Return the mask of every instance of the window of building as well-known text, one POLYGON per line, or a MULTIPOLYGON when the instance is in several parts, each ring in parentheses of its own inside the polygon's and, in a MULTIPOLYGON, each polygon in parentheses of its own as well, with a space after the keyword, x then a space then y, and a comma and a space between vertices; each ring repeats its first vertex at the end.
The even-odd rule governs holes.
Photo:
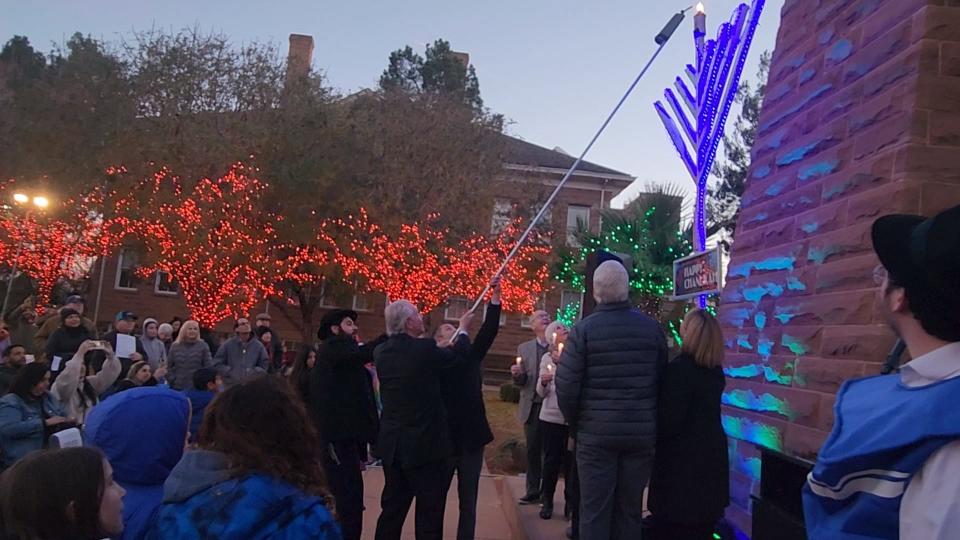
POLYGON ((491 234, 500 234, 509 223, 512 217, 512 202, 504 199, 495 199, 491 223, 491 234))
POLYGON ((371 293, 356 293, 353 297, 353 311, 363 312, 370 311, 372 306, 373 299, 371 293))
POLYGON ((179 294, 179 286, 176 280, 167 272, 157 272, 155 279, 155 294, 168 295, 173 296, 179 294))
POLYGON ((444 313, 445 320, 459 320, 469 308, 469 301, 465 298, 459 297, 457 298, 452 298, 447 302, 444 313))
POLYGON ((584 229, 589 227, 589 220, 590 206, 569 205, 567 212, 567 221, 566 225, 567 239, 567 244, 570 246, 579 247, 579 242, 576 237, 578 230, 584 229))
POLYGON ((131 290, 135 291, 141 280, 136 274, 138 267, 139 258, 137 252, 128 248, 123 248, 120 252, 118 258, 115 286, 116 289, 125 290, 131 290))
POLYGON ((572 311, 574 320, 579 319, 582 313, 583 293, 578 291, 570 290, 563 290, 561 294, 561 299, 560 310, 562 315, 566 315, 572 311))

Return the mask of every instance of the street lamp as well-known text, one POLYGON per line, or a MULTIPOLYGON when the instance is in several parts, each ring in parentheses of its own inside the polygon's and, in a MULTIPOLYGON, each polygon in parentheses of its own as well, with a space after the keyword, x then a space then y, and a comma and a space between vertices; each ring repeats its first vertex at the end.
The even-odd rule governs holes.
MULTIPOLYGON (((14 202, 18 205, 25 206, 26 210, 24 220, 29 219, 31 214, 32 208, 26 205, 32 202, 33 206, 40 210, 44 210, 49 206, 50 202, 48 198, 41 195, 37 195, 32 197, 26 194, 18 192, 13 195, 14 202)), ((21 232, 12 266, 10 275, 7 282, 7 287, 2 306, 0 309, 0 316, 5 317, 13 284, 13 280, 18 270, 18 263, 24 240, 23 229, 21 226, 21 232)))

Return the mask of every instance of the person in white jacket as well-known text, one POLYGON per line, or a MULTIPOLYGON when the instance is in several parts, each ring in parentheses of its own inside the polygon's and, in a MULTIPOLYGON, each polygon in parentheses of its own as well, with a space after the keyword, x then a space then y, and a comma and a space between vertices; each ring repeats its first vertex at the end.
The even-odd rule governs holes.
POLYGON ((559 408, 554 383, 554 376, 569 330, 562 322, 554 321, 546 329, 545 334, 549 347, 548 351, 544 354, 540 363, 539 381, 536 386, 536 392, 542 397, 543 401, 539 416, 544 458, 542 487, 543 495, 540 517, 547 520, 552 518, 554 497, 560 469, 569 460, 565 460, 568 434, 568 425, 559 408))
POLYGON ((67 416, 75 418, 78 426, 82 426, 89 411, 98 403, 102 394, 109 389, 118 378, 121 371, 121 364, 109 342, 87 340, 82 343, 76 353, 66 364, 63 370, 53 384, 50 391, 62 406, 67 416), (92 368, 84 360, 86 353, 96 349, 104 350, 106 360, 98 373, 92 373, 92 368))

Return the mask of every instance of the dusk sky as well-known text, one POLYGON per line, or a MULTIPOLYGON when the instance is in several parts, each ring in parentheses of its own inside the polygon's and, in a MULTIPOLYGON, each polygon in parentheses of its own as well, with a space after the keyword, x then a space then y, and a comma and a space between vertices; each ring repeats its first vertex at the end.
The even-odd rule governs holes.
MULTIPOLYGON (((118 0, 19 2, 3 0, 0 37, 4 41, 16 34, 28 36, 33 45, 44 52, 78 31, 109 41, 129 37, 131 31, 156 27, 175 30, 196 26, 229 34, 236 42, 273 41, 285 56, 289 33, 311 34, 315 40, 313 66, 325 72, 328 83, 344 92, 375 86, 391 51, 408 44, 422 53, 424 45, 440 37, 450 41, 454 50, 468 52, 477 71, 485 105, 510 119, 509 134, 577 156, 655 48, 653 38, 671 15, 689 4, 673 0, 611 0, 599 2, 556 0, 461 2, 430 0, 411 0, 403 3, 362 0, 341 3, 300 0, 276 0, 268 2, 166 0, 162 2, 118 0)), ((691 193, 692 183, 674 151, 651 104, 693 58, 692 17, 688 17, 587 159, 638 177, 638 181, 613 202, 623 202, 649 181, 674 183, 691 193)), ((744 76, 753 79, 760 51, 773 49, 783 0, 768 0, 744 76)), ((729 17, 737 0, 707 0, 708 36, 714 36, 718 25, 729 17)))

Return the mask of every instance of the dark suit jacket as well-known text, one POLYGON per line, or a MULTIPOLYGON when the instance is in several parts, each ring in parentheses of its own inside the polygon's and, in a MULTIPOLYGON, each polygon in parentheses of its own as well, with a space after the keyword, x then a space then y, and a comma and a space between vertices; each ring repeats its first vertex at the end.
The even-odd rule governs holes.
POLYGON ((498 334, 501 306, 491 304, 487 310, 483 323, 464 362, 457 368, 444 370, 441 375, 444 402, 446 406, 450 428, 450 433, 455 455, 460 455, 464 452, 476 450, 494 440, 487 420, 482 391, 482 361, 498 334))
POLYGON ((439 349, 433 339, 417 338, 403 334, 393 336, 375 349, 374 355, 380 387, 383 408, 377 449, 377 453, 384 463, 410 469, 450 457, 452 452, 447 416, 441 393, 440 370, 457 367, 458 361, 467 358, 470 352, 469 338, 461 335, 450 349, 439 349))

